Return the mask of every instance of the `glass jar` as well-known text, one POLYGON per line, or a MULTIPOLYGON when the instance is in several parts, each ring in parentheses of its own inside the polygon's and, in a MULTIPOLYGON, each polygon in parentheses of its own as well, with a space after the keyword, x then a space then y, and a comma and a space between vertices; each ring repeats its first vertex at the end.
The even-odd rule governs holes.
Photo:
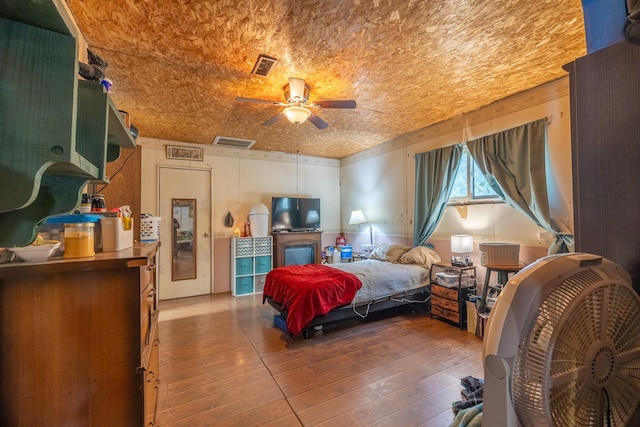
POLYGON ((80 203, 79 209, 80 213, 89 213, 91 212, 92 204, 92 199, 87 193, 83 193, 82 198, 81 205, 80 203))
POLYGON ((94 234, 95 223, 64 223, 64 234, 65 248, 63 258, 75 258, 90 257, 95 255, 94 245, 95 241, 94 234))
POLYGON ((107 212, 105 200, 103 195, 99 194, 97 194, 92 196, 92 199, 91 212, 107 212))

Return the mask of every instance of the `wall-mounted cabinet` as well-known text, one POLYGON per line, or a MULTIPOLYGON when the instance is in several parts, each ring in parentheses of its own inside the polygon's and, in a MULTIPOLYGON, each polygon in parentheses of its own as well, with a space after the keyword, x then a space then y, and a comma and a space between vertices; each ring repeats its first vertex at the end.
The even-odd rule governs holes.
POLYGON ((90 181, 106 182, 105 163, 118 157, 120 147, 135 148, 135 144, 112 101, 98 82, 78 82, 78 44, 71 28, 65 28, 68 17, 60 16, 64 6, 55 0, 12 2, 0 0, 0 73, 2 80, 0 87, 0 168, 0 182, 5 183, 0 200, 0 247, 22 246, 31 243, 36 237, 37 225, 47 216, 71 211, 79 205, 83 188, 90 181))
POLYGON ((272 270, 272 238, 268 236, 264 237, 232 238, 231 245, 231 289, 234 296, 258 293, 263 291, 265 281, 267 273, 272 270))

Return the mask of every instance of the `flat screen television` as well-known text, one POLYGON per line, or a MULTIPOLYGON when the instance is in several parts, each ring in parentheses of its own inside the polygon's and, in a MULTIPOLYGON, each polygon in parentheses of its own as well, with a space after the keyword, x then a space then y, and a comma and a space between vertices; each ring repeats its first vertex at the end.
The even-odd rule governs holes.
POLYGON ((320 229, 320 199, 316 198, 278 197, 272 197, 272 231, 299 231, 320 229))

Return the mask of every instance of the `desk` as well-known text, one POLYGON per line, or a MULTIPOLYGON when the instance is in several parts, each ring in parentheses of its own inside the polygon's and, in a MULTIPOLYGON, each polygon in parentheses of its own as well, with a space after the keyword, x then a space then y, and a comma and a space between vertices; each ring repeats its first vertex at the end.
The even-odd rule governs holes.
POLYGON ((498 275, 498 291, 499 293, 508 281, 508 276, 511 272, 513 274, 518 272, 524 267, 520 265, 516 266, 485 265, 483 265, 486 269, 482 298, 480 307, 478 312, 487 312, 486 306, 486 302, 488 290, 490 286, 489 284, 490 278, 492 272, 496 272, 498 275))

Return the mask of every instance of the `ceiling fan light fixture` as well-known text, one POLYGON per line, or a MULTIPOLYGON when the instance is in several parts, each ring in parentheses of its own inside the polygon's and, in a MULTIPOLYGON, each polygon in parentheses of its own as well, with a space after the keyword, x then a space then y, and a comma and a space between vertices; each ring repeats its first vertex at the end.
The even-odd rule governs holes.
POLYGON ((308 119, 312 112, 306 108, 299 106, 291 106, 284 109, 283 113, 291 123, 297 124, 304 123, 308 119))
POLYGON ((289 84, 290 94, 292 98, 296 98, 300 99, 304 98, 305 92, 305 80, 298 78, 289 78, 289 84))
POLYGON ((307 102, 309 93, 309 88, 303 79, 295 78, 289 78, 289 83, 284 86, 284 92, 285 98, 288 103, 301 103, 305 104, 307 102))

